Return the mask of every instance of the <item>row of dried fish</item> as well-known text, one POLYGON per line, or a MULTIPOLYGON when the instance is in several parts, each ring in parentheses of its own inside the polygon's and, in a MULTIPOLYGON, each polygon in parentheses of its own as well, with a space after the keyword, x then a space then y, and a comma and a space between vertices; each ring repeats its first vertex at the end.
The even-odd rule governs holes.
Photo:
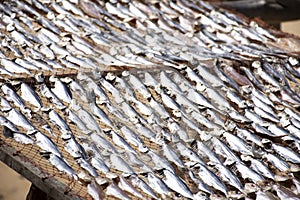
MULTIPOLYGON (((6 127, 6 136, 13 137, 18 142, 31 144, 35 143, 50 154, 50 162, 60 170, 74 177, 86 178, 70 169, 67 162, 52 141, 56 136, 50 127, 57 127, 65 149, 88 174, 93 177, 98 177, 100 172, 111 178, 110 169, 116 169, 131 179, 143 180, 140 174, 147 174, 149 180, 146 194, 156 198, 158 194, 169 195, 171 189, 188 198, 196 198, 186 184, 187 178, 175 173, 184 169, 189 171, 190 178, 200 187, 201 195, 210 194, 220 191, 227 195, 240 195, 258 190, 249 188, 248 179, 257 184, 265 180, 283 181, 288 179, 299 170, 299 148, 296 152, 278 142, 272 141, 272 137, 294 141, 298 145, 299 138, 281 127, 278 121, 268 121, 267 129, 258 122, 253 127, 253 131, 242 128, 242 124, 255 124, 251 119, 243 120, 248 116, 241 116, 226 100, 223 95, 218 93, 210 84, 206 82, 193 70, 186 68, 186 76, 197 83, 198 87, 193 88, 192 84, 175 71, 158 71, 135 74, 124 72, 121 76, 109 72, 103 78, 100 73, 91 76, 87 74, 80 74, 75 78, 64 78, 50 77, 49 82, 39 75, 33 89, 27 83, 17 82, 2 85, 1 110, 4 114, 1 125, 6 127), (46 123, 42 126, 45 130, 39 132, 30 121, 34 119, 36 113, 48 115, 46 123), (235 113, 234 117, 230 116, 237 124, 227 124, 221 112, 235 113), (80 131, 75 136, 65 119, 77 125, 80 131), (41 98, 46 98, 53 103, 49 109, 42 104, 41 98), (159 147, 157 152, 145 144, 149 141, 156 143, 159 147), (221 98, 222 104, 218 104, 217 99, 205 94, 210 94, 207 90, 221 98), (151 185, 151 178, 161 182, 159 187, 151 185), (232 194, 231 187, 235 188, 242 193, 232 194), (209 122, 204 114, 215 115, 209 122), (21 133, 15 125, 25 130, 27 134, 21 133), (157 191, 164 183, 166 190, 157 191), (277 135, 279 130, 284 131, 284 135, 277 135), (75 94, 82 98, 76 100, 73 96, 75 94), (251 162, 250 168, 243 162, 251 162), (271 132, 270 127, 274 127, 277 131, 271 132), (271 135, 271 140, 262 137, 271 135), (13 89, 20 87, 20 92, 13 89), (47 136, 41 132, 47 131, 47 136), (162 174, 155 172, 163 170, 162 174), (287 173, 282 175, 279 171, 287 173), (8 103, 13 101, 13 106, 8 103), (268 164, 262 160, 267 160, 268 164), (193 131, 197 132, 191 135, 193 131)), ((299 119, 297 112, 292 108, 284 108, 284 113, 299 119)), ((251 98, 268 98, 258 91, 253 89, 251 98)), ((211 76, 204 76, 212 81, 211 76)), ((216 80, 220 81, 217 76, 213 76, 216 80)))
POLYGON ((195 4, 191 2, 181 1, 174 3, 161 2, 157 4, 146 4, 134 1, 128 4, 118 3, 113 4, 108 2, 104 5, 100 2, 96 3, 81 1, 76 3, 67 1, 51 2, 44 3, 37 1, 25 2, 21 1, 3 2, 0 8, 2 10, 1 17, 3 45, 6 51, 1 53, 1 73, 9 75, 16 73, 28 73, 39 70, 50 71, 64 69, 76 69, 80 68, 95 69, 106 69, 104 65, 129 66, 163 64, 171 66, 178 62, 186 62, 194 59, 205 59, 209 57, 222 56, 227 58, 242 59, 258 58, 264 55, 274 54, 280 50, 264 45, 268 41, 276 41, 276 38, 253 22, 249 25, 237 17, 222 10, 213 9, 208 4, 200 3, 195 4), (138 25, 133 26, 124 15, 128 16, 136 21, 138 25), (94 20, 89 20, 83 13, 85 13, 94 20), (255 44, 250 41, 258 41, 260 45, 255 44), (11 61, 10 55, 16 60, 11 61), (156 31, 151 33, 146 30, 156 31))

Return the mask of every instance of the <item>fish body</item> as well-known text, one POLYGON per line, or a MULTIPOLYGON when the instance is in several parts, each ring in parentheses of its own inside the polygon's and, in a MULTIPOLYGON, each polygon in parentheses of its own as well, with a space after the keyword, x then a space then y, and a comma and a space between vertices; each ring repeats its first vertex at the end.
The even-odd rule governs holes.
POLYGON ((155 199, 158 199, 158 197, 155 192, 151 189, 149 185, 142 180, 142 179, 135 175, 134 175, 130 177, 130 180, 133 185, 137 188, 138 188, 150 196, 155 199))
POLYGON ((56 155, 58 157, 62 158, 62 154, 61 153, 55 144, 49 137, 38 131, 34 135, 36 140, 36 144, 43 150, 47 152, 53 153, 50 155, 56 155))
POLYGON ((43 106, 42 102, 40 98, 37 94, 28 84, 24 83, 22 83, 21 86, 21 96, 22 98, 30 103, 39 109, 43 107, 43 106))
POLYGON ((138 147, 139 151, 144 152, 148 151, 149 150, 147 146, 146 146, 142 140, 137 134, 127 127, 125 126, 124 126, 120 129, 124 136, 127 141, 133 145, 137 147, 138 147))
POLYGON ((26 133, 30 134, 36 131, 36 129, 30 121, 22 114, 18 111, 14 109, 11 109, 8 113, 7 119, 10 121, 13 121, 15 125, 19 126, 27 130, 28 132, 26 133))
POLYGON ((187 198, 193 199, 193 195, 189 188, 188 187, 183 181, 183 180, 176 175, 172 172, 166 169, 166 170, 163 171, 165 178, 163 179, 166 185, 173 190, 179 193, 183 196, 187 198))
POLYGON ((54 154, 50 154, 50 156, 49 160, 51 164, 57 168, 60 172, 64 172, 65 173, 76 180, 78 179, 78 178, 75 171, 69 166, 69 164, 60 157, 54 154))

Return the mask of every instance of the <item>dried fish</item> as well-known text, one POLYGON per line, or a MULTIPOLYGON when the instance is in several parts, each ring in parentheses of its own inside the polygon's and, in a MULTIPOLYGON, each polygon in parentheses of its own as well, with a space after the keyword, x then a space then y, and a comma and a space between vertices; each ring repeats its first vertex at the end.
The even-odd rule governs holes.
POLYGON ((43 106, 42 102, 40 98, 37 94, 28 84, 24 83, 22 83, 21 86, 21 96, 22 98, 30 103, 36 107, 38 108, 36 109, 41 109, 43 106))
POLYGON ((14 122, 14 124, 23 128, 26 130, 27 130, 27 134, 31 134, 36 132, 37 131, 36 129, 30 121, 22 114, 13 108, 8 112, 7 120, 14 122))
POLYGON ((50 156, 49 160, 53 166, 55 166, 60 172, 64 172, 65 173, 76 180, 78 179, 78 178, 75 171, 70 167, 68 163, 58 156, 54 154, 50 154, 50 156))
POLYGON ((17 64, 10 60, 3 58, 1 58, 0 62, 1 64, 8 72, 13 74, 14 73, 25 73, 27 74, 32 75, 30 71, 27 69, 18 64, 17 64))
POLYGON ((115 183, 111 183, 106 189, 106 195, 115 197, 120 199, 129 200, 130 200, 129 196, 120 189, 115 183))
POLYGON ((72 99, 72 95, 68 87, 62 82, 57 78, 56 78, 52 76, 49 79, 49 81, 54 82, 54 88, 51 88, 51 91, 58 97, 63 101, 64 101, 68 103, 70 103, 72 99))
POLYGON ((179 193, 183 196, 188 198, 193 199, 193 195, 192 193, 184 182, 176 175, 172 172, 166 169, 166 170, 163 171, 165 178, 163 179, 166 185, 173 190, 179 193))
POLYGON ((281 156, 281 157, 290 162, 295 163, 299 163, 300 161, 300 155, 299 155, 287 147, 284 147, 280 145, 274 144, 272 144, 272 146, 275 152, 281 156))
POLYGON ((133 185, 137 188, 138 188, 150 196, 155 199, 159 199, 158 198, 154 191, 150 188, 148 184, 145 183, 142 179, 135 175, 131 176, 130 175, 130 180, 133 185))
POLYGON ((73 134, 72 133, 70 128, 65 121, 55 110, 51 110, 48 115, 51 122, 60 129, 62 133, 61 138, 62 136, 62 139, 66 140, 71 138, 73 134))
POLYGON ((134 187, 131 183, 124 178, 125 177, 120 176, 119 178, 120 178, 118 185, 120 189, 121 189, 132 194, 134 196, 141 199, 144 198, 142 194, 135 188, 134 187))
POLYGON ((54 155, 58 157, 62 158, 62 154, 61 153, 55 144, 49 137, 42 133, 38 131, 34 134, 34 135, 36 139, 36 144, 43 150, 47 152, 51 152, 50 157, 51 159, 51 155, 54 155))
POLYGON ((123 134, 125 139, 130 143, 135 146, 138 147, 139 151, 145 153, 143 152, 147 152, 149 150, 147 146, 145 145, 143 141, 137 134, 127 127, 125 126, 124 126, 120 129, 123 134))
POLYGON ((222 192, 226 195, 227 195, 228 191, 227 187, 224 184, 215 174, 211 172, 208 168, 201 164, 197 164, 193 166, 194 170, 195 168, 198 175, 204 183, 222 192))

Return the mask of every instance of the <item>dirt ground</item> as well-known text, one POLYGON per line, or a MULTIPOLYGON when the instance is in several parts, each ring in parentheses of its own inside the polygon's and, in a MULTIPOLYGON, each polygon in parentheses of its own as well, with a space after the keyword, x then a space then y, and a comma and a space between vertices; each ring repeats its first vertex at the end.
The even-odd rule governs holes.
POLYGON ((300 20, 295 20, 297 21, 293 21, 282 23, 281 26, 282 31, 294 34, 295 35, 296 35, 300 36, 300 20))
MULTIPOLYGON (((0 163, 0 200, 25 200, 30 187, 30 182, 14 171, 1 162, 0 163)), ((296 20, 298 21, 294 21, 283 23, 281 27, 284 32, 292 33, 292 34, 300 36, 300 20, 296 20)))
POLYGON ((13 170, 8 167, 4 163, 0 162, 0 200, 25 200, 30 187, 31 183, 24 178, 13 170))

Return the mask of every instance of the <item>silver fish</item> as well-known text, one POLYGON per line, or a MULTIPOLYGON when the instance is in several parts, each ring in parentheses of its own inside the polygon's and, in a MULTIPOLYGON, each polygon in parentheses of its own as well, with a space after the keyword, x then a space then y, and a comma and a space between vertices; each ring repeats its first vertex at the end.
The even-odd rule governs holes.
POLYGON ((51 88, 51 91, 58 97, 63 101, 69 103, 70 103, 72 99, 72 95, 68 87, 62 82, 57 78, 56 78, 52 76, 49 79, 49 81, 54 82, 54 88, 51 88))
POLYGON ((66 109, 66 113, 68 114, 68 119, 76 125, 77 125, 78 128, 84 132, 87 132, 88 130, 87 126, 86 125, 72 110, 68 109, 66 109))
POLYGON ((19 131, 15 128, 15 130, 11 130, 13 129, 9 128, 9 124, 7 122, 5 123, 1 122, 3 121, 2 118, 0 124, 5 126, 3 130, 3 134, 5 137, 9 137, 13 138, 16 142, 23 144, 34 144, 35 142, 31 137, 19 131))
POLYGON ((81 167, 87 171, 88 171, 91 176, 95 177, 99 176, 96 170, 83 158, 80 158, 76 160, 77 162, 80 166, 81 167))
POLYGON ((276 137, 276 135, 268 130, 269 129, 264 128, 264 127, 257 123, 252 123, 252 126, 255 131, 260 134, 269 136, 274 137, 276 137))
POLYGON ((150 73, 146 72, 145 71, 144 77, 145 75, 144 80, 144 84, 148 87, 153 87, 153 88, 157 93, 161 93, 160 84, 150 73))
POLYGON ((219 129, 219 126, 214 123, 213 122, 208 120, 206 117, 202 116, 199 112, 194 111, 191 113, 191 117, 195 120, 202 125, 203 125, 209 129, 219 129))
POLYGON ((113 153, 113 154, 110 155, 111 168, 112 166, 113 168, 122 172, 128 175, 136 174, 135 173, 134 171, 123 158, 118 155, 113 153))
POLYGON ((157 177, 152 173, 151 172, 147 174, 147 176, 149 184, 150 187, 159 194, 164 195, 162 196, 170 194, 171 191, 170 190, 167 186, 161 179, 157 177))
POLYGON ((163 144, 162 147, 163 155, 171 162, 172 162, 179 167, 184 168, 185 168, 185 167, 183 162, 174 150, 167 144, 163 144))
POLYGON ((117 153, 117 150, 115 149, 111 143, 101 136, 95 133, 92 133, 90 136, 90 137, 95 144, 96 144, 98 148, 102 149, 108 152, 115 153, 117 153))
POLYGON ((38 68, 46 71, 53 71, 53 67, 49 65, 49 64, 44 61, 45 59, 44 57, 43 60, 39 59, 38 60, 30 58, 31 57, 26 57, 25 60, 31 63, 38 68))
POLYGON ((182 113, 181 112, 181 108, 176 101, 175 101, 170 97, 167 95, 163 93, 161 93, 161 98, 164 105, 165 106, 171 109, 173 113, 176 117, 181 117, 182 113))
POLYGON ((268 130, 276 136, 279 137, 285 136, 289 135, 289 132, 284 129, 273 124, 272 124, 268 126, 268 130))
POLYGON ((40 70, 40 68, 32 63, 24 59, 18 58, 15 60, 15 64, 16 63, 25 68, 31 70, 40 70))
POLYGON ((234 165, 238 168, 237 169, 243 178, 244 179, 248 178, 249 179, 253 181, 255 183, 263 181, 264 179, 263 177, 251 169, 247 167, 247 166, 240 162, 238 162, 234 165))
MULTIPOLYGON (((51 45, 49 47, 56 55, 58 58, 63 58, 69 55, 70 54, 65 48, 61 47, 58 45, 56 44, 58 43, 51 43, 51 45)), ((52 37, 49 38, 53 39, 52 37)))
POLYGON ((50 99, 58 109, 64 109, 66 107, 58 98, 47 86, 48 85, 42 84, 39 89, 40 89, 41 94, 48 99, 50 99))
POLYGON ((162 86, 162 87, 166 87, 170 93, 171 95, 176 94, 183 94, 181 90, 178 86, 178 85, 174 83, 171 79, 168 74, 163 71, 160 74, 160 82, 162 86))
POLYGON ((224 97, 220 95, 217 91, 213 89, 208 87, 209 88, 206 88, 204 92, 208 98, 209 99, 211 100, 212 104, 216 106, 218 109, 222 111, 233 110, 232 106, 228 103, 224 97))
POLYGON ((140 101, 139 102, 136 98, 132 97, 131 100, 134 104, 134 105, 140 112, 142 114, 146 116, 151 116, 153 113, 152 109, 145 104, 140 101))
POLYGON ((175 173, 175 170, 169 162, 164 158, 160 156, 156 153, 151 150, 150 149, 147 153, 147 155, 149 155, 152 159, 151 161, 153 162, 155 167, 153 168, 160 169, 166 169, 173 173, 175 173))
POLYGON ((88 76, 80 75, 78 74, 77 78, 83 82, 87 89, 87 91, 93 91, 96 97, 96 103, 101 103, 99 104, 108 103, 109 101, 109 99, 107 95, 99 85, 97 85, 97 83, 89 77, 88 76), (85 83, 86 82, 88 83, 85 83))
POLYGON ((189 100, 189 99, 184 96, 186 95, 177 94, 176 97, 176 102, 186 110, 186 113, 190 113, 191 112, 200 110, 189 100))
POLYGON ((187 198, 194 199, 193 194, 188 187, 181 178, 180 178, 172 172, 166 169, 163 172, 164 176, 165 176, 163 180, 164 180, 165 184, 171 189, 179 193, 183 196, 187 198))
POLYGON ((39 47, 39 51, 47 58, 51 60, 55 59, 55 55, 51 49, 46 45, 40 45, 39 47))
POLYGON ((296 153, 287 147, 284 147, 280 145, 274 144, 272 144, 272 147, 277 154, 278 154, 283 158, 288 161, 294 163, 298 163, 296 164, 300 163, 300 155, 296 153))
POLYGON ((75 171, 69 166, 69 164, 60 157, 54 154, 50 154, 50 156, 49 160, 53 166, 55 166, 60 172, 64 172, 65 173, 76 180, 78 179, 78 178, 75 171))
POLYGON ((282 199, 296 200, 299 199, 299 196, 293 193, 290 189, 280 185, 275 184, 274 183, 273 188, 276 192, 279 198, 282 199))
POLYGON ((229 147, 220 140, 218 138, 214 137, 210 139, 212 144, 211 144, 217 154, 225 158, 225 162, 223 163, 224 165, 231 164, 235 162, 240 162, 240 159, 233 153, 229 147))
POLYGON ((62 135, 61 136, 63 139, 67 139, 71 138, 73 134, 72 133, 70 128, 60 115, 54 110, 51 110, 48 115, 51 122, 56 126, 58 126, 58 128, 62 131, 62 135))
POLYGON ((120 135, 113 131, 110 131, 110 133, 112 136, 112 140, 114 144, 122 148, 126 151, 132 152, 132 153, 136 154, 136 152, 120 135))
POLYGON ((239 137, 248 141, 250 141, 254 143, 259 146, 262 146, 262 142, 260 138, 259 138, 252 132, 248 130, 240 128, 241 127, 236 127, 236 133, 238 137, 239 135, 239 137))
POLYGON ((86 154, 82 146, 76 141, 74 137, 71 137, 71 138, 65 141, 64 144, 64 148, 71 156, 75 158, 80 158, 81 156, 84 160, 86 158, 86 154))
POLYGON ((226 97, 232 102, 236 104, 239 108, 246 108, 247 106, 246 102, 240 98, 237 94, 229 89, 228 89, 226 93, 226 97))
POLYGON ((205 78, 206 81, 211 84, 212 87, 219 87, 224 85, 222 81, 216 76, 209 72, 205 66, 199 65, 198 65, 196 69, 197 69, 200 75, 205 78))
POLYGON ((245 117, 246 117, 254 123, 255 123, 259 124, 263 126, 267 126, 271 123, 267 122, 261 118, 261 116, 254 112, 249 109, 245 109, 245 117))
POLYGON ((129 196, 120 189, 115 183, 111 183, 106 189, 106 190, 105 194, 109 196, 112 196, 119 199, 130 200, 129 196))
POLYGON ((130 129, 128 127, 124 126, 120 129, 122 133, 123 134, 125 139, 130 143, 135 146, 138 147, 139 151, 145 153, 143 152, 147 152, 149 150, 147 146, 146 146, 141 138, 135 133, 130 129))
POLYGON ((6 95, 6 99, 9 101, 11 101, 22 110, 22 112, 26 113, 30 118, 31 116, 31 110, 28 108, 27 108, 25 104, 19 95, 12 89, 5 84, 1 87, 2 92, 6 95))
POLYGON ((121 103, 121 108, 125 114, 126 115, 130 118, 128 119, 135 124, 139 122, 142 122, 143 124, 147 124, 146 120, 133 108, 128 103, 124 102, 121 103))
POLYGON ((149 102, 149 104, 152 108, 155 111, 159 114, 160 118, 165 119, 171 118, 170 117, 170 116, 168 112, 164 109, 164 107, 155 100, 152 97, 149 102))
POLYGON ((0 103, 1 101, 0 105, 0 107, 1 105, 0 110, 4 112, 8 111, 12 109, 11 105, 9 103, 4 97, 0 96, 0 103))
POLYGON ((227 132, 224 132, 223 135, 225 138, 227 142, 231 148, 233 150, 242 154, 251 155, 252 155, 251 149, 249 145, 240 138, 239 137, 227 132))
POLYGON ((119 104, 123 102, 124 101, 121 94, 120 94, 119 90, 118 90, 108 82, 105 79, 101 78, 100 77, 100 82, 103 87, 108 91, 111 93, 114 98, 115 102, 119 104))
POLYGON ((202 142, 201 142, 198 140, 196 140, 196 146, 198 154, 201 155, 201 156, 206 158, 207 157, 209 161, 208 164, 214 164, 212 165, 218 164, 222 164, 221 160, 218 157, 209 147, 202 142))
POLYGON ((147 183, 146 183, 140 178, 136 175, 132 175, 131 177, 130 175, 130 180, 133 185, 137 188, 138 188, 150 196, 155 199, 158 199, 158 197, 155 193, 149 186, 147 183))
POLYGON ((109 118, 106 113, 99 108, 96 104, 97 103, 92 102, 94 103, 90 103, 90 108, 93 114, 100 119, 100 121, 111 128, 114 128, 114 124, 113 123, 109 118))
POLYGON ((87 186, 87 191, 89 195, 91 195, 94 200, 101 200, 103 199, 101 195, 102 193, 102 192, 99 188, 97 184, 94 182, 90 183, 87 186))
POLYGON ((76 104, 71 102, 72 105, 71 106, 76 112, 77 116, 81 119, 88 129, 92 131, 96 131, 98 133, 102 132, 98 124, 92 116, 91 114, 81 107, 78 107, 75 105, 76 104))
POLYGON ((185 158, 187 158, 191 161, 197 163, 201 163, 199 164, 205 165, 205 164, 201 158, 200 158, 198 154, 193 151, 192 150, 181 143, 177 143, 175 146, 179 154, 185 158))
POLYGON ((40 98, 37 94, 28 84, 24 83, 22 83, 21 86, 21 96, 22 98, 30 103, 39 109, 43 107, 43 106, 42 102, 40 98))
POLYGON ((243 186, 239 179, 238 178, 233 172, 228 169, 222 164, 216 164, 215 166, 217 169, 219 174, 218 174, 221 179, 229 184, 233 186, 242 192, 243 192, 243 186))
POLYGON ((17 31, 18 30, 12 30, 14 31, 10 32, 11 36, 18 44, 18 45, 22 46, 23 45, 27 45, 27 46, 32 48, 33 46, 33 45, 28 38, 25 37, 22 33, 17 31))
POLYGON ((268 191, 262 191, 260 190, 256 192, 256 200, 278 200, 278 198, 272 193, 268 191))
POLYGON ((34 135, 36 139, 36 144, 43 150, 47 152, 51 152, 52 154, 62 158, 62 154, 61 153, 55 144, 49 137, 38 131, 34 134, 34 135))
POLYGON ((151 141, 156 142, 156 137, 155 133, 154 133, 148 128, 140 123, 136 124, 136 129, 139 134, 147 138, 151 141))
POLYGON ((250 167, 255 171, 259 173, 265 177, 274 180, 275 178, 274 174, 270 171, 268 167, 266 166, 260 161, 256 159, 252 158, 250 158, 251 164, 251 166, 250 167))
POLYGON ((227 195, 228 191, 227 187, 224 184, 215 174, 211 172, 208 168, 201 164, 197 164, 193 166, 193 168, 197 173, 198 175, 204 183, 222 192, 226 195, 227 195))
POLYGON ((136 91, 142 95, 144 99, 147 99, 151 97, 151 94, 145 86, 141 81, 141 80, 137 79, 139 78, 131 74, 129 76, 129 82, 136 91))
POLYGON ((25 134, 20 132, 14 132, 13 134, 13 138, 18 142, 22 144, 34 144, 35 142, 34 140, 25 134))
POLYGON ((192 180, 193 182, 197 184, 198 189, 199 189, 209 194, 213 194, 213 191, 203 182, 197 178, 193 172, 189 170, 188 172, 189 176, 192 180))
POLYGON ((274 116, 276 116, 276 114, 273 110, 269 105, 265 103, 261 100, 253 95, 251 95, 251 100, 253 101, 254 105, 258 107, 268 113, 274 116))
POLYGON ((1 126, 5 126, 6 127, 12 131, 18 132, 19 131, 17 127, 16 127, 14 123, 13 123, 5 117, 1 115, 0 116, 0 124, 1 126))
POLYGON ((36 129, 30 121, 22 114, 16 110, 15 109, 11 109, 8 113, 7 119, 10 121, 13 121, 16 125, 21 127, 27 130, 27 133, 30 134, 34 133, 36 130, 36 129))
POLYGON ((274 155, 270 153, 265 153, 263 156, 263 158, 267 159, 268 163, 269 162, 279 170, 285 172, 283 171, 288 171, 290 169, 290 165, 281 159, 274 155))
POLYGON ((189 139, 189 137, 185 130, 181 127, 180 127, 178 123, 177 123, 171 119, 170 118, 167 122, 167 126, 170 132, 170 133, 175 134, 177 134, 181 140, 185 141, 186 143, 189 139))
POLYGON ((123 190, 124 191, 128 192, 134 196, 138 198, 142 199, 144 198, 142 194, 135 188, 134 187, 133 185, 122 176, 119 176, 119 182, 118 184, 119 188, 123 190))

